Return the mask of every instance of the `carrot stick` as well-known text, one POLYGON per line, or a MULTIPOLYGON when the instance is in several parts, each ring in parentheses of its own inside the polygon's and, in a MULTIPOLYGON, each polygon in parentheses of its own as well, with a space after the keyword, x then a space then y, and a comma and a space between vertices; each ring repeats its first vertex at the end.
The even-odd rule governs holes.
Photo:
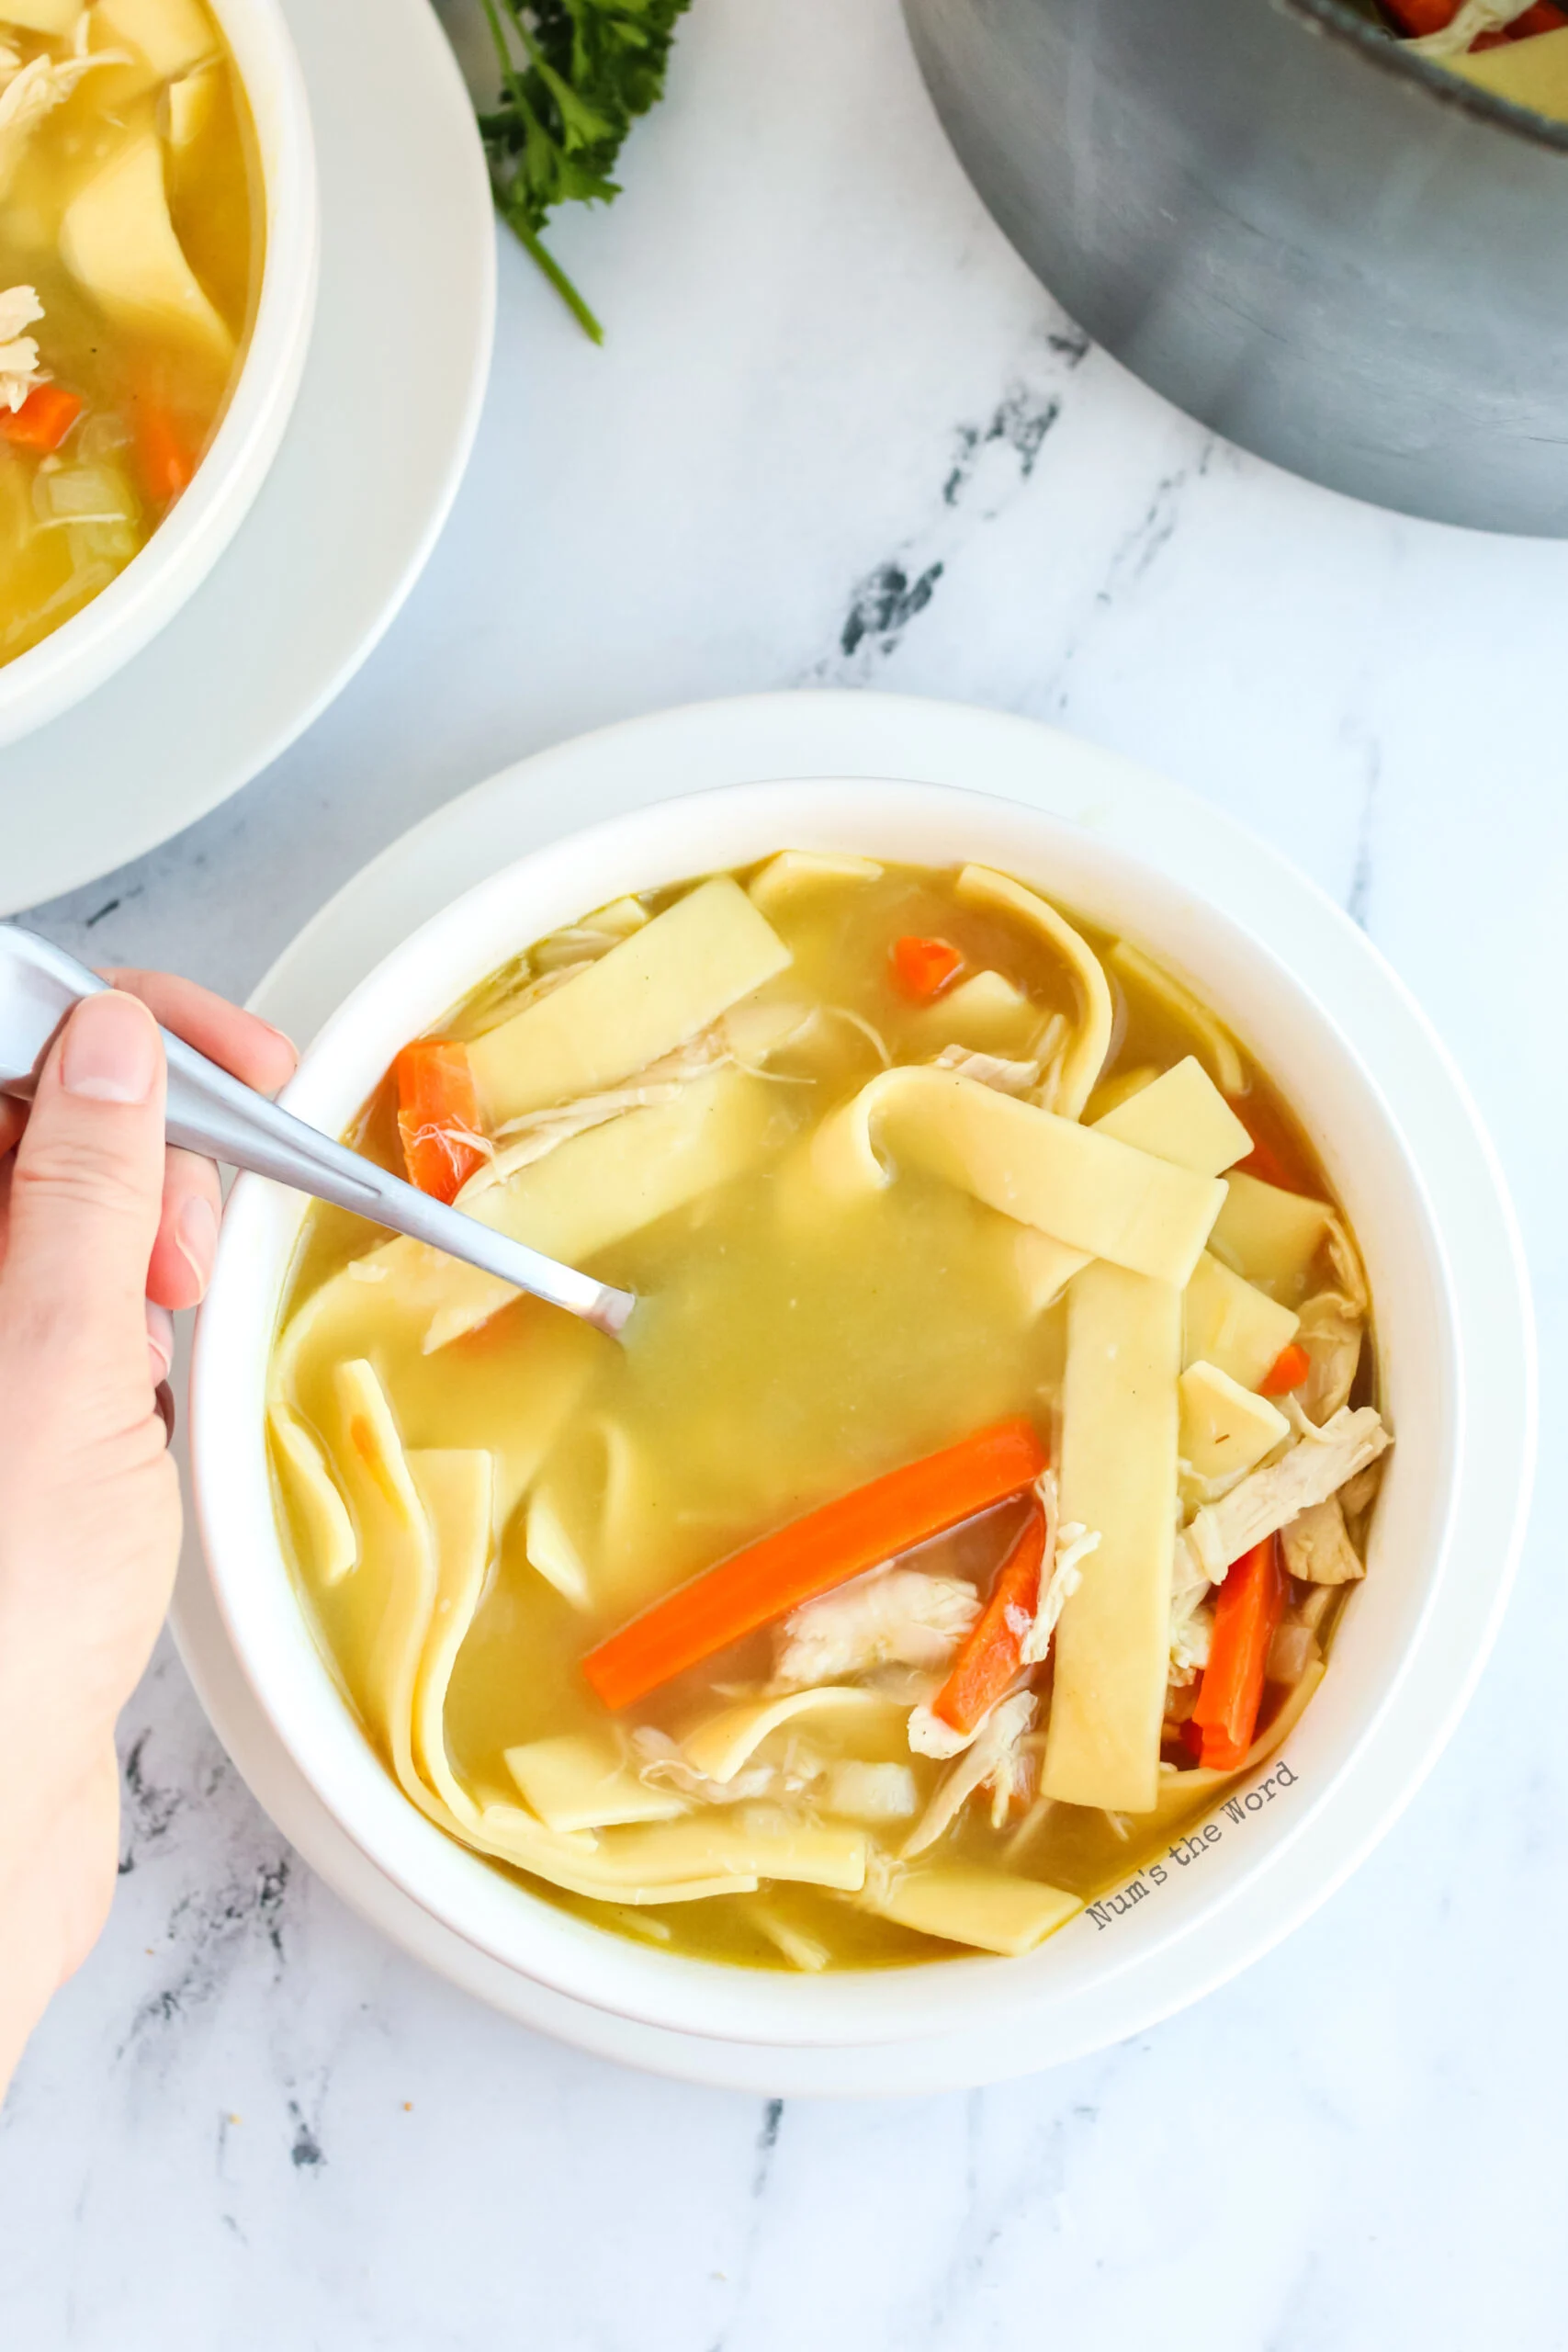
POLYGON ((593 1649, 581 1662, 585 1678, 604 1706, 616 1711, 804 1603, 1030 1487, 1044 1468, 1046 1457, 1031 1423, 1021 1416, 981 1430, 951 1448, 896 1470, 759 1540, 663 1598, 593 1649))
POLYGON ((485 1159, 477 1094, 465 1046, 452 1040, 416 1041, 399 1054, 394 1068, 399 1100, 398 1123, 409 1179, 420 1191, 449 1204, 485 1159))
POLYGON ((147 497, 159 505, 169 504, 189 486, 197 469, 197 459, 172 417, 164 409, 141 399, 135 403, 133 419, 139 468, 147 497))
POLYGON ((37 383, 17 410, 0 412, 0 435, 15 446, 48 454, 59 447, 84 408, 83 400, 54 382, 37 383))
MULTIPOLYGON (((1387 0, 1389 11, 1404 32, 1412 37, 1422 37, 1448 28, 1457 14, 1461 0, 1387 0)), ((1472 46, 1477 51, 1545 31, 1562 28, 1568 21, 1562 9, 1551 4, 1551 0, 1540 0, 1540 4, 1529 9, 1499 32, 1481 35, 1472 46)))
POLYGON ((1313 1368, 1307 1349, 1292 1341, 1282 1350, 1258 1386, 1258 1393, 1268 1397, 1290 1393, 1303 1383, 1313 1368))
POLYGON ((932 1712, 953 1730, 968 1734, 1008 1691, 1021 1669, 1021 1644, 1038 1609, 1046 1527, 1044 1511, 1036 1504, 1000 1566, 987 1606, 955 1654, 947 1679, 931 1702, 932 1712))
POLYGON ((908 935, 897 939, 890 954, 895 978, 903 993, 919 1002, 929 1002, 942 993, 961 968, 963 960, 959 951, 945 940, 908 935))
POLYGON ((1275 1538, 1270 1535, 1231 1566, 1219 1591, 1210 1657, 1190 1721, 1201 1734, 1201 1765, 1229 1770, 1243 1761, 1255 1736, 1269 1647, 1284 1606, 1284 1582, 1275 1538))

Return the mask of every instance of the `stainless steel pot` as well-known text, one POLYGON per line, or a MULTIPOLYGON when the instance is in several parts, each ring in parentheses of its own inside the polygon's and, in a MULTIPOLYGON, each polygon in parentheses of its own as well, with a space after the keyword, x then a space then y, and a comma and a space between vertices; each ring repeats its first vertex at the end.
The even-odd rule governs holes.
POLYGON ((1334 488, 1409 513, 1476 527, 1568 537, 1568 130, 1484 94, 1404 51, 1340 0, 904 0, 918 58, 953 145, 999 225, 1070 313, 1128 367, 1178 404, 1247 448, 1334 488))

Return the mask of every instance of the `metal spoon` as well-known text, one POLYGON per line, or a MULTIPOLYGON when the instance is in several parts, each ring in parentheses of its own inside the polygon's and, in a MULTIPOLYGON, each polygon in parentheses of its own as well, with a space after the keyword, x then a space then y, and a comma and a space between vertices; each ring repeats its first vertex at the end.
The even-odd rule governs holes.
MULTIPOLYGON (((612 1337, 619 1335, 636 1302, 634 1295, 599 1283, 426 1195, 284 1111, 164 1030, 160 1031, 167 1063, 166 1135, 170 1143, 292 1187, 439 1250, 579 1317, 612 1337)), ((0 1093, 30 1100, 48 1047, 73 1004, 108 985, 59 947, 17 925, 0 922, 0 1093)))

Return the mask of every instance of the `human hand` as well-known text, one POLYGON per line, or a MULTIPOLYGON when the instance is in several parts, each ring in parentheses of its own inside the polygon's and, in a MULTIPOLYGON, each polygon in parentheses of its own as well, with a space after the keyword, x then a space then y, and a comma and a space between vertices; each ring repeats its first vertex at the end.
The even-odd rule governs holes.
POLYGON ((159 1022, 251 1085, 271 1092, 293 1071, 294 1050, 277 1032, 191 983, 152 973, 109 972, 115 991, 79 1004, 51 1049, 31 1109, 0 1097, 0 2092, 46 2001, 89 1951, 107 1914, 118 1854, 118 1781, 115 1722, 144 1668, 167 1605, 180 1546, 180 1498, 157 1394, 173 1360, 173 1310, 197 1305, 207 1286, 217 1242, 220 1192, 212 1166, 164 1144, 164 1068, 159 1022))

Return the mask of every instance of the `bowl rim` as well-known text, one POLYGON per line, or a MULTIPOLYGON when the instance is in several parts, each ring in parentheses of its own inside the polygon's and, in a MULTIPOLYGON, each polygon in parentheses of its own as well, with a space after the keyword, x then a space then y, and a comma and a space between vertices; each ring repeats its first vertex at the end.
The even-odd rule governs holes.
MULTIPOLYGON (((475 901, 489 895, 493 900, 499 892, 502 897, 522 870, 537 867, 540 861, 575 848, 581 857, 585 847, 590 851, 602 847, 606 839, 621 835, 650 821, 657 824, 665 820, 671 809, 689 809, 697 805, 710 812, 727 797, 733 804, 738 796, 785 792, 798 793, 814 788, 819 796, 827 794, 840 801, 846 794, 863 797, 874 788, 863 776, 827 784, 818 776, 789 785, 729 786, 728 795, 709 793, 682 796, 673 802, 660 802, 650 809, 637 810, 633 819, 616 818, 604 824, 566 836, 566 840, 529 853, 475 890, 466 892, 443 912, 437 914, 390 954, 378 968, 348 998, 314 1042, 308 1057, 305 1076, 310 1069, 320 1069, 323 1053, 330 1050, 332 1036, 344 1035, 344 1024, 355 1017, 355 1008, 377 997, 387 985, 389 976, 406 961, 416 944, 445 925, 450 927, 459 919, 465 931, 470 929, 475 901), (460 919, 457 914, 457 910, 463 910, 460 919)), ((209 1464, 208 1445, 209 1427, 207 1416, 209 1403, 213 1401, 214 1389, 220 1393, 225 1385, 226 1374, 212 1368, 221 1361, 221 1326, 226 1308, 231 1270, 235 1263, 239 1242, 231 1239, 227 1255, 220 1252, 220 1270, 215 1281, 209 1306, 204 1313, 198 1336, 196 1376, 193 1385, 193 1442, 197 1481, 197 1498, 214 1581, 225 1616, 230 1616, 231 1592, 226 1590, 222 1564, 219 1556, 231 1539, 231 1532, 221 1527, 221 1506, 210 1511, 208 1505, 216 1487, 220 1491, 224 1480, 220 1464, 209 1464)), ((950 815, 961 805, 966 818, 978 818, 983 810, 1005 811, 1010 820, 1032 831, 1038 839, 1061 829, 1062 820, 1039 808, 1020 808, 1016 801, 995 801, 988 796, 965 794, 951 786, 889 785, 879 788, 899 794, 906 801, 912 795, 940 801, 950 815)), ((929 1980, 942 1979, 951 1983, 964 1970, 993 1972, 999 1966, 1012 1971, 1028 1967, 1028 1962, 966 1962, 957 1959, 942 1967, 905 1972, 909 1976, 929 1980)), ((247 1204, 257 1201, 262 1190, 254 1180, 245 1179, 236 1190, 232 1217, 238 1221, 226 1229, 226 1238, 239 1231, 248 1215, 247 1204)), ((1145 877, 1145 885, 1168 899, 1181 887, 1169 874, 1153 869, 1145 877)), ((399 1812, 417 1823, 418 1817, 399 1792, 392 1789, 378 1762, 373 1765, 378 1786, 391 1793, 399 1812)), ((1391 1702, 1400 1676, 1416 1651, 1418 1625, 1404 1653, 1404 1662, 1383 1692, 1381 1706, 1386 1706, 1391 1702)), ((1336 1779, 1348 1770, 1358 1746, 1371 1735, 1372 1722, 1363 1723, 1353 1745, 1339 1760, 1336 1779)), ((254 1688, 256 1682, 243 1634, 231 1617, 230 1631, 254 1688)), ((399 1880, 416 1902, 423 1903, 435 1917, 443 1915, 428 1900, 428 1888, 399 1880)), ((950 2014, 936 2021, 929 2018, 918 2030, 921 2032, 951 2032, 954 2022, 950 2014)), ((1269 1860, 1280 1859, 1307 1822, 1304 1815, 1289 1838, 1275 1841, 1269 1860)), ((756 2034, 754 2018, 745 2026, 733 2029, 739 2038, 777 2041, 781 2038, 777 2033, 756 2034)), ((594 1997, 574 1975, 563 1987, 574 2000, 591 2000, 594 1997)), ((1132 864, 1125 847, 1118 843, 1110 851, 1110 865, 1126 869, 1132 864)), ((600 1945, 613 1941, 623 1953, 628 1949, 616 1939, 606 1938, 602 1930, 584 1928, 579 1931, 600 1945)), ((1201 1918, 1212 1918, 1225 1908, 1232 1896, 1228 1894, 1217 1904, 1212 1902, 1200 1905, 1201 1918)), ((1242 1871, 1232 1894, 1257 1878, 1261 1865, 1256 1861, 1242 1871)), ((595 902, 588 896, 563 906, 555 920, 569 919, 570 914, 581 911, 582 905, 595 902)), ((423 1019, 434 1018, 459 990, 452 990, 439 1004, 424 1001, 423 1019)), ((701 864, 686 856, 664 878, 674 878, 676 874, 698 871, 701 864)), ((907 2014, 900 2017, 885 2038, 908 2034, 911 2021, 907 2014)), ((1434 1567, 1423 1609, 1431 1608, 1440 1560, 1434 1567)), ((365 1839, 351 1822, 342 1822, 349 1836, 367 1851, 365 1839)), ((716 1973, 709 1963, 679 1963, 686 1968, 695 1967, 706 1981, 716 1973)), ((672 1965, 662 1954, 645 1955, 637 1951, 637 1961, 650 1960, 668 1968, 672 1965)), ((707 2016, 699 2030, 707 2032, 723 2032, 726 2029, 707 2016)), ((636 2009, 628 2010, 624 1998, 605 2004, 620 2014, 636 2014, 636 2009)), ((258 1694, 277 1728, 276 1713, 268 1706, 266 1692, 258 1690, 258 1694)), ((360 1092, 366 1091, 381 1064, 378 1063, 361 1086, 360 1092)), ((677 2030, 697 2030, 696 2026, 676 2019, 677 2030)), ((743 1975, 744 1972, 727 1970, 717 1972, 728 1979, 743 1975)), ((512 1952, 505 1955, 506 1964, 515 1967, 522 1965, 512 1952)), ((378 1854, 371 1856, 383 1870, 389 1868, 384 1856, 378 1854)), ((761 854, 764 847, 777 844, 770 841, 753 849, 752 854, 761 854)), ((1390 974, 1385 976, 1401 997, 1404 993, 1390 974)), ((1069 904, 1074 902, 1074 895, 1064 888, 1062 894, 1069 904)), ((1257 953, 1260 944, 1253 941, 1247 952, 1257 953)), ((317 1781, 316 1793, 331 1805, 317 1781)), ((1288 987, 1300 991, 1300 983, 1287 980, 1288 987)), ((1325 1801, 1330 1790, 1325 1786, 1318 1802, 1325 1801)), ((438 1839, 438 1834, 433 1831, 429 1833, 445 1848, 447 1841, 438 1839)), ((1397 1140, 1397 1122, 1388 1121, 1397 1140)), ((1125 1964, 1132 1966, 1139 1955, 1134 1953, 1125 1964)), ((642 881, 661 878, 643 873, 642 881)), ((398 1871, 394 1866, 388 1874, 398 1880, 398 1871)), ((412 1032, 405 1027, 397 1042, 412 1032)), ((852 2040, 864 2038, 858 2033, 845 2036, 852 2040)), ((286 1731, 285 1743, 295 1753, 286 1731)), ((655 2021, 669 2022, 668 2017, 661 2016, 655 2021)), ((943 1999, 940 2005, 945 2009, 951 2006, 943 1999)), ((552 1912, 551 1917, 558 1920, 562 1915, 552 1912)), ((822 2036, 806 2037, 820 2042, 822 2036)), ((1438 1262, 1440 1268, 1443 1263, 1439 1250, 1438 1262)), ((515 947, 516 933, 513 933, 512 944, 515 947)), ((531 1969, 526 1973, 536 1975, 539 1972, 531 1969)), ((302 1090, 308 1096, 310 1090, 308 1085, 302 1090)), ((482 1938, 475 1939, 484 1948, 482 1938)), ((1228 1973, 1223 1966, 1217 1973, 1228 1973)), ((1342 1046, 1346 1044, 1341 1035, 1339 1041, 1342 1046)), ((278 1549, 273 1537, 273 1550, 278 1549)), ((548 1975, 540 1980, 550 1983, 548 1975)), ((1190 1930, 1183 1928, 1180 1932, 1183 1936, 1190 1930)), ((1242 1964, 1240 1959, 1231 1964, 1242 1964)), ((480 977, 476 969, 473 978, 480 977)))
POLYGON ((258 490, 279 442, 302 376, 316 295, 319 252, 319 192, 314 140, 303 73, 280 0, 204 0, 219 24, 254 115, 266 235, 260 286, 239 369, 228 390, 218 426, 186 493, 113 581, 62 624, 0 670, 0 745, 17 740, 90 694, 146 645, 195 591, 229 543, 258 490), (274 119, 270 144, 264 114, 274 119))

